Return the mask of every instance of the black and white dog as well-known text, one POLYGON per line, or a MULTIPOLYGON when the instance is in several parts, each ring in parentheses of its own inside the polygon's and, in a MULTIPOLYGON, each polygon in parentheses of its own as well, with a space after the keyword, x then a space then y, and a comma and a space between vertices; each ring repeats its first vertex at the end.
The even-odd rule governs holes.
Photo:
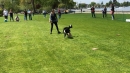
POLYGON ((69 38, 72 38, 72 36, 70 32, 70 28, 72 28, 72 27, 71 23, 68 27, 64 27, 63 29, 64 37, 65 38, 67 34, 68 39, 69 38))

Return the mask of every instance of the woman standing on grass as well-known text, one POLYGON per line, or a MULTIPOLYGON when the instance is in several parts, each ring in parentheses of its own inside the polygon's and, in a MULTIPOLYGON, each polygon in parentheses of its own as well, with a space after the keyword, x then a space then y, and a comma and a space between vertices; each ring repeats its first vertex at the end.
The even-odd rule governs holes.
POLYGON ((57 22, 58 22, 57 16, 54 11, 53 9, 50 14, 49 22, 51 23, 51 29, 50 34, 52 34, 53 26, 53 24, 55 24, 58 34, 62 33, 59 31, 59 30, 57 22))
POLYGON ((112 20, 114 20, 115 19, 114 14, 115 10, 114 9, 114 4, 111 4, 111 12, 112 20))
POLYGON ((103 15, 103 19, 105 17, 107 17, 107 10, 106 5, 102 11, 103 15))
POLYGON ((5 9, 4 8, 3 15, 5 19, 5 22, 7 22, 8 18, 8 11, 5 9))
POLYGON ((95 10, 94 6, 92 6, 91 11, 92 17, 96 18, 95 14, 95 10))
POLYGON ((58 17, 60 20, 61 16, 61 12, 59 8, 58 13, 58 17))
POLYGON ((32 20, 32 14, 31 9, 30 11, 29 8, 27 12, 29 16, 29 20, 32 20))
POLYGON ((45 10, 44 9, 42 12, 44 16, 45 19, 46 17, 47 12, 45 10))
POLYGON ((10 21, 13 20, 14 22, 13 13, 13 12, 11 8, 9 12, 10 16, 10 21))
POLYGON ((25 8, 24 13, 24 20, 28 21, 27 20, 27 10, 25 8))

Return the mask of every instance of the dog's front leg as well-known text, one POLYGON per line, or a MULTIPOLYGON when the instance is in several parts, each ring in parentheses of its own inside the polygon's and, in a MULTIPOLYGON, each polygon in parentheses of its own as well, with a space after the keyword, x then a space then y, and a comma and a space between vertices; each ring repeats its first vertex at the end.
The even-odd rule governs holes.
POLYGON ((64 39, 66 37, 66 33, 64 33, 64 39))

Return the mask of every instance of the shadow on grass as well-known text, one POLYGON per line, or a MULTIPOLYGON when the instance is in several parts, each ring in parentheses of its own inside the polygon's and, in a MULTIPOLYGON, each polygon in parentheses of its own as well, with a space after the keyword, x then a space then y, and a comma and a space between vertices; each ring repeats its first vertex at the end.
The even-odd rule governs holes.
POLYGON ((69 39, 73 39, 79 36, 73 36, 71 37, 66 37, 69 39))
POLYGON ((68 39, 75 39, 72 37, 68 37, 68 39))
POLYGON ((64 39, 75 39, 72 37, 64 37, 64 39))

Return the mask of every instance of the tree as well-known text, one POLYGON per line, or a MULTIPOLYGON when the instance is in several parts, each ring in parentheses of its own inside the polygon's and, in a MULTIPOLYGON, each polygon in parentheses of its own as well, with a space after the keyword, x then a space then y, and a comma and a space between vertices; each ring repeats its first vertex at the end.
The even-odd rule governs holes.
POLYGON ((68 7, 69 8, 74 8, 74 7, 76 4, 77 3, 72 1, 74 0, 69 0, 68 7))
POLYGON ((102 5, 98 3, 97 2, 96 7, 100 8, 101 6, 102 5))
POLYGON ((79 8, 86 8, 86 4, 85 3, 81 3, 80 5, 79 3, 79 8))
POLYGON ((103 1, 102 0, 101 5, 103 5, 103 1))
POLYGON ((115 2, 116 7, 117 6, 120 6, 120 3, 119 2, 115 2))
POLYGON ((65 9, 68 9, 68 5, 70 0, 59 0, 59 2, 65 4, 65 9))
POLYGON ((113 3, 112 0, 110 0, 107 4, 106 2, 106 6, 108 6, 108 7, 113 3))
POLYGON ((109 1, 109 5, 113 3, 111 0, 109 1))
POLYGON ((65 8, 66 5, 62 3, 61 2, 58 6, 58 8, 65 8))
POLYGON ((15 12, 17 13, 19 10, 19 0, 16 1, 4 0, 3 1, 4 8, 8 10, 11 9, 15 12))
POLYGON ((101 3, 101 8, 103 5, 103 0, 101 3))
POLYGON ((61 3, 65 5, 65 9, 72 8, 76 5, 76 2, 73 2, 73 0, 58 0, 60 5, 60 3, 61 3))
POLYGON ((97 4, 95 2, 91 2, 91 6, 95 6, 97 4))
POLYGON ((31 0, 33 8, 34 14, 36 12, 35 7, 34 0, 31 0))
POLYGON ((17 9, 23 10, 26 9, 33 9, 34 12, 39 9, 47 9, 47 8, 51 9, 55 9, 59 7, 63 7, 67 9, 69 8, 73 8, 74 7, 76 3, 74 2, 72 1, 74 0, 0 0, 0 3, 2 3, 1 6, 2 4, 4 8, 5 7, 7 9, 11 8, 16 10, 17 9))
POLYGON ((117 0, 113 0, 113 3, 117 2, 117 0))
POLYGON ((122 4, 124 6, 128 6, 129 3, 124 1, 122 4))

